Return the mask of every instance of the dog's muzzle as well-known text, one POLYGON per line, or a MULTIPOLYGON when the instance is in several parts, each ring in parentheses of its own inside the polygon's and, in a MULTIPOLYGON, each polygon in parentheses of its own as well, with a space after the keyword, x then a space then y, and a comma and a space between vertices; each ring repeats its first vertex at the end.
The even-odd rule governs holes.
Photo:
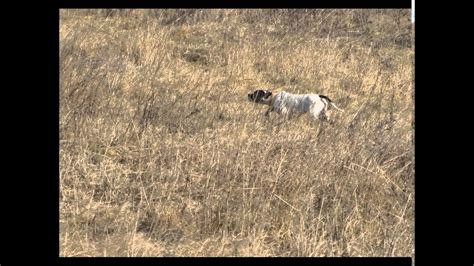
POLYGON ((248 100, 250 101, 254 101, 253 96, 253 94, 248 94, 248 100))

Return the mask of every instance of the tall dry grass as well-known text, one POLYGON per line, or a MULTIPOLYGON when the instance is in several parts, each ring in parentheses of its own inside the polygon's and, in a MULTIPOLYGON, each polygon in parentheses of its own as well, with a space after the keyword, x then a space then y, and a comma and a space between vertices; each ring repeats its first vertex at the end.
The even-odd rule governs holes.
POLYGON ((413 202, 414 186, 412 130, 413 110, 411 26, 409 10, 60 10, 60 256, 411 256, 413 247, 413 202), (261 87, 297 93, 322 93, 332 98, 346 113, 332 112, 336 125, 320 127, 305 117, 287 121, 273 113, 268 119, 262 115, 266 107, 247 102, 246 93, 261 87))

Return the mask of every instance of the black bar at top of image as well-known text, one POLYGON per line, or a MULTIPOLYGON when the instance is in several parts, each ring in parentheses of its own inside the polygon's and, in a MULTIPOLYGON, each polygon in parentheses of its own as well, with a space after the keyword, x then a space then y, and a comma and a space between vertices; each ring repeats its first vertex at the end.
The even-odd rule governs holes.
POLYGON ((281 0, 277 1, 250 1, 234 0, 218 1, 214 0, 200 1, 183 0, 179 1, 150 1, 138 0, 134 1, 114 0, 74 0, 66 1, 59 1, 59 8, 346 8, 350 9, 359 8, 411 8, 411 0, 330 0, 308 1, 281 0))

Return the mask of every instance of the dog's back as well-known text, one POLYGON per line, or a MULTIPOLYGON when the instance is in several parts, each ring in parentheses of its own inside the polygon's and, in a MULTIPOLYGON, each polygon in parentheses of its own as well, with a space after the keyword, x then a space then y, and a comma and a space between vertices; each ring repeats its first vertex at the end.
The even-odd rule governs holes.
POLYGON ((275 97, 272 105, 274 109, 277 113, 308 113, 314 106, 314 104, 318 102, 319 98, 318 94, 293 94, 285 92, 279 92, 275 97))

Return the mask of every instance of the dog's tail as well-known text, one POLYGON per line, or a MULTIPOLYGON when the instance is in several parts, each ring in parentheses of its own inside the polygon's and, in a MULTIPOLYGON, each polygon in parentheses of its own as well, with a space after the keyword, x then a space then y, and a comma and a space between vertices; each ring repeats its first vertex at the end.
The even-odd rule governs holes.
POLYGON ((339 111, 343 112, 345 111, 339 108, 332 102, 330 102, 330 103, 333 107, 339 111))
POLYGON ((337 107, 329 97, 322 95, 318 95, 322 98, 328 101, 328 103, 332 106, 337 110, 343 112, 345 111, 337 107))

